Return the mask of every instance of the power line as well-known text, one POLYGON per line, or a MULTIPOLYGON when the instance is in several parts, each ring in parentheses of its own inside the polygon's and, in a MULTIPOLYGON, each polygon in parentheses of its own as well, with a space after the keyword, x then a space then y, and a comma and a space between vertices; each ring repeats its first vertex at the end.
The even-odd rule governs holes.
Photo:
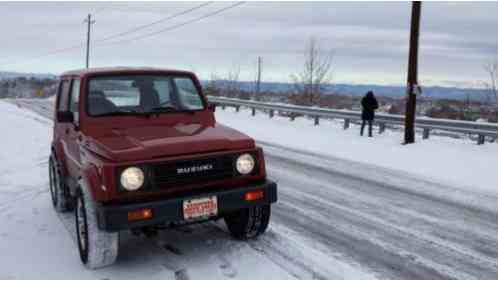
MULTIPOLYGON (((165 18, 161 19, 149 24, 140 26, 117 34, 111 35, 101 39, 96 40, 93 42, 102 42, 122 36, 123 36, 129 33, 135 32, 144 28, 166 21, 195 10, 212 3, 214 1, 209 1, 211 2, 204 3, 195 7, 187 9, 181 12, 165 18)), ((76 49, 84 47, 87 43, 83 42, 82 43, 68 47, 59 49, 43 54, 29 58, 22 62, 10 61, 0 62, 0 64, 5 65, 19 64, 46 57, 76 49)), ((102 10, 102 6, 101 8, 97 10, 102 10)))
MULTIPOLYGON (((27 59, 30 61, 39 58, 41 58, 62 52, 64 52, 76 49, 85 45, 82 42, 81 44, 59 49, 49 52, 45 54, 27 59)), ((100 12, 108 7, 111 3, 112 2, 108 2, 108 3, 103 5, 95 10, 94 14, 100 12)), ((67 27, 70 26, 82 25, 79 23, 71 22, 73 23, 68 23, 61 24, 59 25, 67 27)), ((4 62, 0 62, 0 64, 5 65, 16 64, 15 62, 5 61, 4 62)))
MULTIPOLYGON (((228 10, 245 3, 245 1, 241 1, 224 8, 203 15, 194 19, 170 26, 166 28, 140 36, 124 40, 110 42, 106 44, 112 44, 129 42, 149 37, 175 29, 204 19, 209 17, 214 16, 228 10)), ((9 65, 22 63, 30 61, 68 51, 84 47, 86 43, 82 41, 82 43, 68 47, 55 50, 48 53, 33 57, 19 63, 15 62, 0 63, 0 64, 5 65, 9 65)), ((171 19, 187 13, 200 8, 209 4, 214 1, 211 1, 189 9, 174 15, 167 17, 171 19)), ((140 30, 151 25, 157 24, 159 21, 162 22, 166 21, 166 18, 149 24, 140 26, 136 28, 123 32, 119 33, 119 37, 126 33, 126 34, 134 32, 138 29, 140 30)), ((102 39, 96 40, 97 43, 105 41, 110 40, 110 37, 117 38, 118 34, 115 34, 102 39)))
POLYGON ((194 7, 183 11, 178 13, 158 20, 150 23, 148 24, 142 25, 119 33, 104 37, 104 38, 93 41, 96 43, 107 41, 115 38, 124 36, 128 34, 133 33, 138 31, 158 24, 164 22, 168 21, 196 10, 213 3, 215 1, 210 1, 194 7))
POLYGON ((80 49, 86 44, 84 43, 79 43, 81 44, 71 46, 69 47, 58 49, 38 56, 32 57, 20 62, 9 62, 11 61, 4 62, 0 62, 0 65, 12 65, 24 63, 34 60, 50 56, 60 53, 78 49, 80 49))
MULTIPOLYGON (((80 43, 80 44, 67 47, 59 49, 37 56, 32 57, 27 59, 26 61, 22 61, 21 63, 27 62, 41 58, 64 52, 65 52, 78 49, 85 46, 84 42, 80 43)), ((98 13, 108 7, 111 3, 110 2, 108 3, 103 5, 96 9, 94 13, 98 13)), ((19 64, 20 63, 9 61, 3 61, 5 62, 0 62, 0 64, 5 65, 19 64)), ((67 26, 70 25, 72 26, 77 24, 63 24, 63 26, 67 26)), ((87 45, 88 43, 88 38, 87 40, 87 45)), ((94 23, 95 21, 91 22, 94 23)))
POLYGON ((110 6, 112 2, 108 2, 106 3, 105 3, 96 9, 95 9, 93 13, 90 14, 93 14, 94 16, 99 13, 100 13, 106 9, 110 6))
POLYGON ((118 41, 114 41, 106 44, 128 43, 126 42, 129 42, 134 41, 153 36, 169 31, 173 30, 186 25, 196 22, 200 21, 209 17, 214 16, 221 13, 225 11, 236 7, 245 3, 245 1, 241 1, 227 7, 205 14, 202 16, 195 18, 191 20, 187 21, 174 25, 170 26, 166 28, 139 36, 131 38, 118 41))

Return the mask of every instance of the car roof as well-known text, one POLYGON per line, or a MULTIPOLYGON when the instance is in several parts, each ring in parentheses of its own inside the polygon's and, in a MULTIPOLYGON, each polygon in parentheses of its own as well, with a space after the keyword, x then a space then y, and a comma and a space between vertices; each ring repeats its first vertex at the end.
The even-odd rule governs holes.
POLYGON ((68 76, 78 76, 80 77, 92 75, 99 75, 126 74, 154 73, 174 74, 183 75, 194 75, 192 72, 180 70, 168 69, 163 68, 143 67, 102 67, 100 68, 88 68, 73 70, 65 72, 60 75, 61 77, 68 76))

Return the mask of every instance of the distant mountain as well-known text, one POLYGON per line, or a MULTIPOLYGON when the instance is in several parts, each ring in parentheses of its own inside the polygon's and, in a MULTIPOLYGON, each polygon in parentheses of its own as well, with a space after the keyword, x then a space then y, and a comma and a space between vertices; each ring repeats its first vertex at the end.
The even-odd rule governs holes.
POLYGON ((56 79, 57 76, 52 74, 46 73, 28 73, 8 72, 0 72, 0 80, 9 80, 18 78, 23 77, 28 79, 32 78, 41 79, 56 79))
MULTIPOLYGON (((403 98, 405 94, 406 90, 404 86, 385 85, 361 84, 352 84, 338 83, 340 84, 326 85, 326 93, 335 93, 343 95, 348 95, 359 96, 364 95, 367 91, 372 90, 376 95, 394 98, 403 98)), ((468 98, 472 100, 484 100, 488 92, 484 89, 452 87, 431 86, 429 87, 423 87, 423 97, 438 99, 444 99, 463 100, 468 98)), ((58 76, 48 73, 31 73, 3 72, 0 71, 0 81, 24 77, 28 79, 32 78, 41 79, 56 79, 58 76)), ((289 92, 294 89, 292 83, 276 82, 261 82, 261 91, 267 92, 282 93, 289 92)), ((239 83, 242 90, 249 91, 254 91, 255 87, 255 82, 241 81, 239 83)), ((220 80, 216 82, 222 86, 226 81, 220 80)), ((206 86, 209 81, 202 81, 202 85, 206 86)))
MULTIPOLYGON (((376 95, 394 98, 403 98, 406 92, 406 88, 404 86, 400 86, 361 84, 344 84, 340 83, 338 84, 330 85, 326 86, 326 92, 331 93, 335 93, 343 95, 349 95, 360 96, 364 95, 367 91, 372 90, 376 95)), ((448 87, 434 86, 428 87, 422 87, 423 92, 422 96, 437 99, 444 99, 463 100, 468 98, 472 100, 485 100, 488 91, 484 89, 448 87)), ((261 82, 261 91, 268 92, 282 93, 292 91, 293 87, 293 83, 269 82, 261 82)), ((256 83, 252 82, 241 81, 240 84, 242 90, 249 91, 254 91, 256 83)), ((222 84, 227 82, 221 80, 216 83, 222 84)), ((203 81, 203 85, 207 85, 207 81, 203 81)))
MULTIPOLYGON (((484 100, 488 93, 486 89, 464 88, 433 86, 423 87, 422 85, 422 96, 427 98, 440 99, 444 99, 463 100, 468 98, 472 100, 484 100)), ((333 86, 333 92, 350 95, 362 95, 371 90, 378 95, 382 96, 386 96, 394 98, 401 98, 405 96, 406 92, 406 87, 402 86, 365 85, 337 84, 333 86)))

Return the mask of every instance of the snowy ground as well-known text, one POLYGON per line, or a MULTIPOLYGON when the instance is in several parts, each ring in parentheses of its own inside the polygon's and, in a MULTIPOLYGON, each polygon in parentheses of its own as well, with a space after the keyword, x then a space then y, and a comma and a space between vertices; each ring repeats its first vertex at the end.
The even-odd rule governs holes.
POLYGON ((468 139, 457 139, 440 136, 432 136, 427 140, 423 140, 419 134, 417 144, 405 146, 400 144, 403 139, 402 132, 389 130, 380 135, 375 134, 374 138, 359 137, 359 126, 353 125, 348 130, 344 130, 342 120, 331 121, 322 119, 319 126, 314 126, 312 119, 298 118, 291 123, 288 118, 275 116, 271 121, 267 114, 260 113, 253 117, 250 110, 242 110, 237 114, 233 108, 223 110, 219 107, 216 115, 218 121, 239 129, 261 141, 278 144, 289 147, 297 148, 317 153, 407 172, 454 186, 472 191, 477 190, 494 194, 498 194, 498 174, 496 170, 498 162, 498 143, 493 143, 480 146, 468 139))
MULTIPOLYGON (((270 279, 293 278, 292 275, 277 265, 246 243, 240 243, 230 239, 222 224, 211 223, 206 225, 186 227, 164 233, 156 239, 137 238, 123 233, 119 261, 115 266, 97 271, 87 271, 80 263, 75 238, 73 218, 72 214, 57 215, 52 208, 48 189, 47 162, 50 149, 51 127, 52 121, 39 115, 11 104, 0 101, 0 131, 4 133, 1 140, 0 161, 0 251, 0 279, 74 279, 103 278, 136 279, 190 279, 222 279, 235 277, 240 278, 270 279), (253 269, 264 266, 265 271, 256 271, 253 269)), ((38 106, 37 111, 49 115, 49 107, 45 108, 38 106)))
POLYGON ((285 119, 270 119, 266 116, 251 117, 249 112, 217 111, 219 121, 243 130, 255 137, 265 149, 269 174, 279 183, 279 201, 273 208, 270 230, 257 241, 241 242, 230 239, 222 223, 209 223, 162 232, 157 239, 136 238, 122 232, 121 251, 117 263, 111 267, 91 272, 80 265, 75 242, 72 214, 59 216, 52 210, 46 174, 52 112, 50 103, 37 100, 20 100, 18 106, 0 101, 0 130, 5 133, 0 144, 5 148, 0 154, 0 238, 0 278, 141 278, 164 279, 207 278, 235 279, 351 278, 360 279, 383 278, 431 278, 498 278, 498 212, 496 205, 498 197, 493 187, 497 177, 492 158, 497 155, 497 144, 477 146, 470 142, 435 137, 412 146, 399 146, 399 133, 390 132, 372 139, 359 138, 356 128, 344 132, 338 124, 324 122, 315 128, 310 120, 297 120, 293 123, 285 119), (409 165, 404 162, 405 157, 415 157, 415 162, 409 165), (48 118, 44 118, 26 109, 31 109, 48 118))

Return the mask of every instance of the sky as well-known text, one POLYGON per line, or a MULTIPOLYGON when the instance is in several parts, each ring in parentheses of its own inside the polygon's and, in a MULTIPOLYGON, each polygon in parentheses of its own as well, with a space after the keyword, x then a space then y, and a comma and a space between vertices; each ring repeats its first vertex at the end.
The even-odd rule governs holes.
MULTIPOLYGON (((333 83, 404 85, 406 80, 411 3, 407 2, 246 2, 199 21, 192 20, 238 3, 234 2, 0 2, 0 71, 59 73, 85 66, 86 25, 83 21, 90 12, 96 21, 92 26, 90 67, 117 66, 148 66, 183 69, 196 72, 201 79, 209 79, 214 76, 223 78, 240 68, 240 80, 255 80, 258 55, 262 57, 263 81, 289 82, 291 75, 302 71, 304 60, 304 50, 311 37, 316 39, 322 52, 333 54, 333 83), (167 18, 201 5, 202 7, 129 34, 106 41, 98 40, 167 18), (166 29, 156 35, 135 40, 131 39, 166 29), (72 46, 77 47, 66 51, 59 51, 72 46), (177 25, 193 21, 182 26, 177 25)), ((479 87, 488 79, 483 65, 498 59, 498 2, 423 2, 421 24, 419 68, 420 84, 465 87, 479 87)))

